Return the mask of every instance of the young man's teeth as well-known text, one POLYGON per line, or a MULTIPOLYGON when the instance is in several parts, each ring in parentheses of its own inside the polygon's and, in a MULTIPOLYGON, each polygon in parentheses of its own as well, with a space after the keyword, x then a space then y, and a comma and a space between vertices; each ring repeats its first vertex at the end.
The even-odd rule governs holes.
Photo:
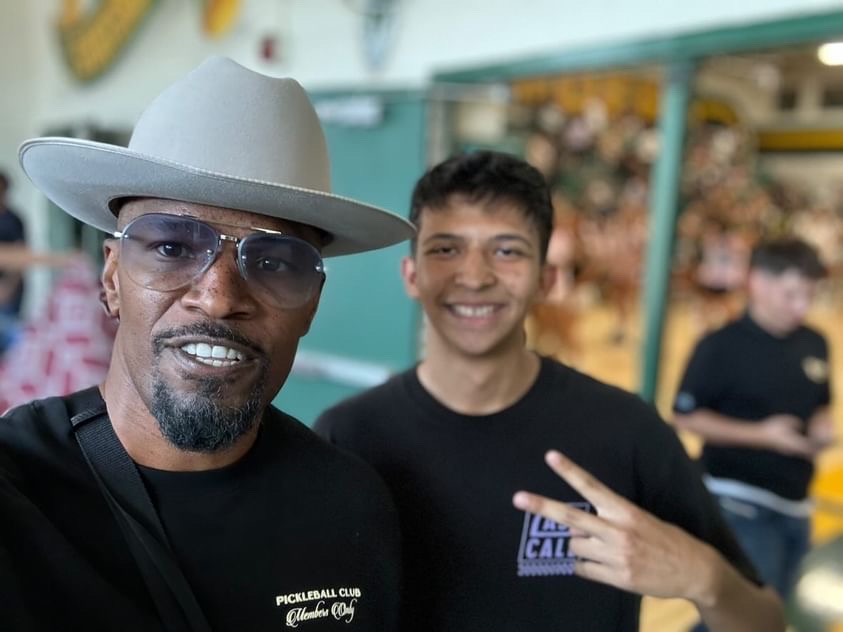
POLYGON ((492 305, 480 306, 454 305, 454 310, 459 316, 468 317, 483 317, 491 315, 494 309, 492 305))
POLYGON ((192 356, 199 361, 212 366, 219 367, 233 364, 235 362, 243 360, 243 355, 238 351, 234 349, 219 345, 212 345, 205 343, 189 343, 180 347, 184 352, 192 356))

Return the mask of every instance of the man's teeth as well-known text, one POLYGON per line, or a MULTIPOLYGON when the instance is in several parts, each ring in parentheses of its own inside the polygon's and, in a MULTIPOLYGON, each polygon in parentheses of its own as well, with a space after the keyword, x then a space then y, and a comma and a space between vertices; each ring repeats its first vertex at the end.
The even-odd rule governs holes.
POLYGON ((190 355, 200 362, 215 367, 230 366, 244 359, 243 354, 237 350, 220 345, 212 345, 205 343, 189 343, 182 346, 181 350, 190 355))
POLYGON ((453 305, 453 308, 457 315, 464 317, 483 317, 491 315, 494 310, 494 306, 490 305, 479 306, 457 305, 453 305))

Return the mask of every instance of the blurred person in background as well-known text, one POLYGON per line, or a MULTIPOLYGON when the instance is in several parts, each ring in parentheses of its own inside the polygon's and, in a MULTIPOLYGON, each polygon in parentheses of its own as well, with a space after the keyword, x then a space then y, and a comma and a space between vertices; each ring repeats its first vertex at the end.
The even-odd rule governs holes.
MULTIPOLYGON (((5 263, 0 257, 0 357, 15 340, 18 334, 18 324, 21 308, 24 288, 22 270, 18 265, 12 265, 11 257, 5 263)), ((10 208, 7 197, 10 186, 10 180, 6 173, 0 171, 0 249, 10 246, 23 246, 26 240, 24 226, 18 214, 10 208)))
MULTIPOLYGON (((77 252, 53 253, 35 251, 25 243, 22 221, 5 205, 5 197, 0 196, 0 299, 7 299, 0 311, 0 415, 11 407, 39 397, 67 394, 81 387, 95 383, 104 377, 114 332, 97 301, 100 285, 92 262, 77 252), (34 266, 47 266, 61 269, 50 291, 46 304, 24 317, 20 310, 23 291, 23 275, 34 266)), ((8 178, 0 172, 0 193, 8 190, 8 178)))
POLYGON ((737 293, 745 286, 750 248, 746 239, 738 229, 715 217, 706 217, 703 221, 699 242, 699 259, 693 274, 698 292, 698 303, 696 307, 696 317, 703 331, 721 326, 726 322, 732 320, 737 312, 733 306, 737 293))
POLYGON ((744 316, 705 336, 692 353, 673 405, 677 427, 698 434, 704 441, 701 460, 708 489, 717 496, 723 514, 763 578, 786 599, 791 593, 800 560, 809 547, 811 504, 807 497, 817 454, 834 441, 830 404, 828 345, 822 334, 804 324, 818 282, 826 271, 814 248, 797 238, 783 238, 761 242, 751 253, 748 280, 748 304, 744 316))
POLYGON ((563 213, 557 210, 553 230, 550 237, 547 251, 546 260, 553 271, 553 281, 547 293, 533 306, 527 328, 532 328, 533 347, 541 354, 566 360, 570 363, 582 350, 582 346, 576 334, 577 307, 575 303, 577 255, 576 225, 578 217, 573 213, 563 213))
POLYGON ((24 247, 0 247, 0 267, 4 262, 11 266, 46 265, 61 266, 61 270, 51 287, 46 301, 21 320, 17 339, 0 359, 0 415, 12 407, 37 399, 51 396, 66 395, 102 381, 106 375, 116 328, 116 321, 105 313, 99 300, 102 290, 98 269, 92 260, 79 253, 51 255, 31 252, 24 247))

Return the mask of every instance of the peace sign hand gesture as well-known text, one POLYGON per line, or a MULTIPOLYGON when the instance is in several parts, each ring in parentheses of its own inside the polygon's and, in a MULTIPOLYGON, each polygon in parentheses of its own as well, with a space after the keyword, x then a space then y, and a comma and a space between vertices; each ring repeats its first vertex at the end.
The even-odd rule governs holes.
POLYGON ((652 515, 614 492, 559 452, 551 451, 544 456, 548 466, 596 509, 596 516, 564 503, 523 491, 514 494, 513 503, 516 508, 538 514, 569 527, 571 534, 569 550, 577 559, 574 572, 578 576, 639 594, 667 598, 683 598, 693 601, 711 627, 723 630, 784 629, 783 622, 779 622, 780 604, 767 590, 760 589, 743 578, 709 545, 691 536, 683 530, 652 515), (767 617, 747 605, 755 598, 759 608, 767 607, 767 617))

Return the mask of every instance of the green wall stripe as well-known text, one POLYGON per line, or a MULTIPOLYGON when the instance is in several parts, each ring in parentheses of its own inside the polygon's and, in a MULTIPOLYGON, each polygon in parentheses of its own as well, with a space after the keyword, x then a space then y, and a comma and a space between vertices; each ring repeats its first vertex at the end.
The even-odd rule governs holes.
POLYGON ((737 53, 839 37, 843 37, 843 10, 818 14, 787 18, 745 25, 731 26, 661 38, 652 38, 564 50, 552 54, 518 60, 512 62, 437 73, 433 80, 444 82, 476 82, 508 80, 512 78, 627 67, 649 63, 661 63, 694 59, 713 55, 737 53))

